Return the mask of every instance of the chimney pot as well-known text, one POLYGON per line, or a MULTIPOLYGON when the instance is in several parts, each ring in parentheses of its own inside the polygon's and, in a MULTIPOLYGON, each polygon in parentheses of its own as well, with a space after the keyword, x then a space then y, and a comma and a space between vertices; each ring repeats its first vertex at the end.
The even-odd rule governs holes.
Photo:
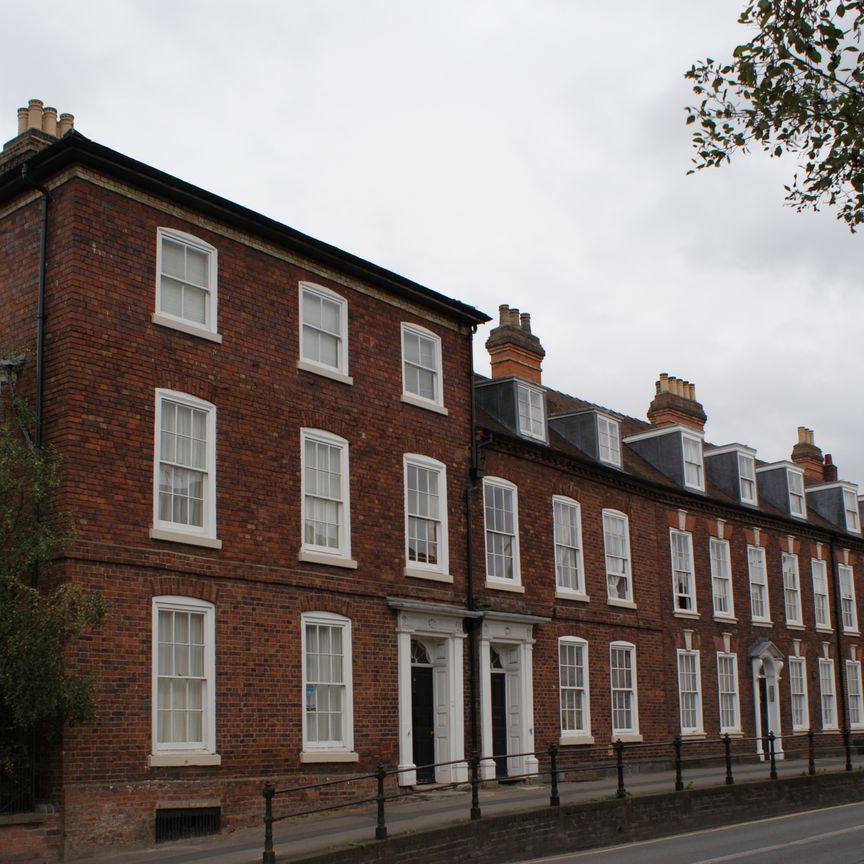
POLYGON ((18 108, 17 117, 18 115, 18 135, 23 134, 27 128, 29 112, 27 107, 18 108))
POLYGON ((492 329, 486 342, 486 347, 490 356, 492 378, 518 377, 536 384, 541 384, 541 364, 545 353, 537 337, 531 333, 530 315, 502 303, 499 307, 499 325, 492 329))
POLYGON ((45 107, 43 111, 41 130, 55 137, 57 133, 57 109, 53 107, 45 107))
POLYGON ((694 384, 664 372, 659 375, 655 385, 655 396, 648 409, 648 420, 652 425, 661 426, 680 424, 703 431, 707 418, 701 404, 696 401, 694 384))
POLYGON ((509 322, 509 308, 510 308, 508 304, 500 304, 499 307, 499 326, 506 326, 509 322))
POLYGON ((62 137, 74 128, 74 115, 67 113, 60 113, 57 133, 58 137, 62 137))
POLYGON ((521 328, 524 332, 531 333, 531 317, 529 313, 521 313, 520 318, 521 328))
POLYGON ((41 129, 42 125, 43 101, 38 99, 31 99, 28 103, 28 129, 41 129))

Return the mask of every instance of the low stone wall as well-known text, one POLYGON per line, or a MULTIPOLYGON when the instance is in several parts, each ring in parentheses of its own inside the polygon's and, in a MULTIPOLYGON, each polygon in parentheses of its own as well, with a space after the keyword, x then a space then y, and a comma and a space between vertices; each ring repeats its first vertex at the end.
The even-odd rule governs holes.
POLYGON ((371 842, 343 850, 333 851, 302 859, 302 864, 453 864, 498 864, 628 842, 816 808, 864 800, 864 773, 857 771, 747 783, 721 787, 569 805, 490 817, 423 832, 395 837, 385 842, 371 842))
POLYGON ((0 863, 5 864, 55 864, 62 860, 62 829, 60 813, 54 808, 47 806, 41 808, 38 812, 0 816, 0 863))

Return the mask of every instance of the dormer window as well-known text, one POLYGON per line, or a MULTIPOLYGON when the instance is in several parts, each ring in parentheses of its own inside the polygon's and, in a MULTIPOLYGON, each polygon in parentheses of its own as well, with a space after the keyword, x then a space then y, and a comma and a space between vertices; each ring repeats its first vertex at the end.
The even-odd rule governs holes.
POLYGON ((787 468, 787 477, 790 515, 802 518, 806 518, 806 507, 804 489, 803 473, 787 468))
POLYGON ((598 453, 600 461, 617 467, 621 466, 620 432, 618 422, 598 414, 597 419, 598 441, 598 453))
POLYGON ((547 440, 543 394, 540 390, 528 387, 520 382, 517 387, 518 421, 520 434, 524 436, 545 442, 547 440))
POLYGON ((704 492, 704 479, 702 449, 702 445, 699 439, 684 435, 682 439, 683 443, 684 475, 685 485, 704 492))
POLYGON ((858 500, 855 492, 851 489, 843 488, 843 498, 846 526, 847 531, 853 533, 861 533, 860 516, 858 506, 858 500))
POLYGON ((739 483, 740 499, 742 503, 757 505, 757 488, 755 470, 755 461, 753 457, 739 451, 737 455, 739 474, 739 483))

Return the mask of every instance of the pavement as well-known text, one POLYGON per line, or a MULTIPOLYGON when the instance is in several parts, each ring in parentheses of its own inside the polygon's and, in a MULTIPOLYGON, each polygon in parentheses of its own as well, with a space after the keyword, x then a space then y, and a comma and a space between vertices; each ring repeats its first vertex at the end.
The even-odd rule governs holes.
MULTIPOLYGON (((375 840, 376 808, 371 804, 317 814, 296 817, 273 823, 275 857, 280 864, 300 861, 315 854, 375 840)), ((86 859, 76 859, 76 864, 190 864, 197 861, 212 864, 261 864, 264 844, 263 817, 261 827, 225 833, 210 837, 164 843, 137 850, 119 850, 86 859)), ((387 802, 385 813, 388 836, 431 830, 470 819, 471 788, 425 787, 413 795, 387 802)), ((499 815, 549 806, 550 789, 548 783, 494 783, 482 783, 479 798, 482 816, 499 815)), ((607 799, 616 796, 617 777, 614 770, 599 778, 558 784, 561 804, 607 799)), ((670 770, 627 772, 625 783, 628 795, 646 795, 675 791, 675 773, 670 770)), ((685 767, 683 774, 685 789, 725 785, 725 767, 721 763, 708 766, 685 767)), ((733 765, 735 783, 769 779, 768 764, 754 762, 733 765)), ((799 776, 807 772, 807 760, 789 759, 776 762, 780 778, 799 776)), ((819 758, 817 766, 818 773, 843 771, 844 758, 819 758)), ((857 754, 853 757, 853 770, 864 770, 864 757, 857 754)))

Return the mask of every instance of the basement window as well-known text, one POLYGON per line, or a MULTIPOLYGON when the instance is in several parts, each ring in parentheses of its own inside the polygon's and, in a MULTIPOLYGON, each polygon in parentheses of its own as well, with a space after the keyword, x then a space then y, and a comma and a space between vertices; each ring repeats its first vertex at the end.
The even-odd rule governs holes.
POLYGON ((193 808, 168 808, 156 810, 155 825, 155 843, 163 842, 215 834, 219 832, 221 807, 195 807, 193 808))

